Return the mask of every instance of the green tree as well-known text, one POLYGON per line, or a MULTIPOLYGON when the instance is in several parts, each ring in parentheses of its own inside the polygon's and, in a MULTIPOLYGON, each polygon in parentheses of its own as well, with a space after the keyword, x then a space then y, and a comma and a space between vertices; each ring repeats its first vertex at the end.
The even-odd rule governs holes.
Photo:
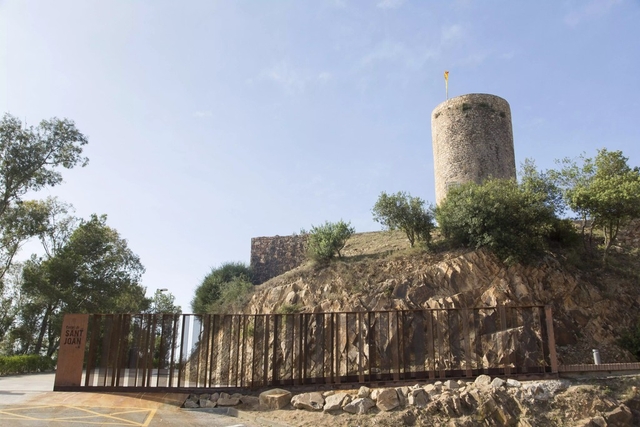
POLYGON ((23 332, 23 339, 30 334, 35 337, 32 344, 24 345, 24 351, 39 354, 44 347, 46 340, 46 355, 53 355, 59 344, 59 331, 63 313, 141 312, 147 309, 150 301, 144 297, 145 290, 139 283, 144 269, 138 257, 128 247, 126 240, 122 239, 117 231, 106 225, 106 216, 92 215, 89 220, 82 220, 65 241, 60 243, 57 251, 44 258, 34 256, 24 264, 23 271, 22 293, 27 299, 21 313, 23 332))
POLYGON ((341 258, 341 251, 344 247, 348 239, 355 233, 355 229, 350 226, 350 222, 345 223, 343 220, 333 223, 326 220, 324 224, 317 226, 312 226, 309 232, 302 230, 302 234, 308 234, 307 245, 307 250, 310 257, 316 261, 325 262, 330 260, 336 255, 341 258))
POLYGON ((4 276, 22 242, 32 236, 38 230, 36 221, 42 213, 38 202, 26 203, 21 199, 26 193, 57 185, 62 182, 60 168, 72 168, 78 165, 87 165, 87 159, 81 156, 83 146, 87 144, 87 138, 78 131, 73 121, 55 118, 41 122, 36 128, 25 126, 16 118, 6 113, 0 121, 0 280, 4 276))
POLYGON ((174 314, 178 314, 182 312, 181 306, 175 305, 175 296, 166 289, 159 289, 155 291, 148 310, 149 313, 174 314))
POLYGON ((590 237, 595 226, 602 229, 604 236, 604 242, 603 261, 606 265, 609 251, 616 239, 620 228, 631 220, 640 217, 640 171, 639 167, 631 168, 628 164, 628 158, 620 151, 610 151, 601 148, 594 159, 581 156, 582 165, 574 160, 566 159, 562 161, 564 167, 556 173, 556 179, 563 191, 564 197, 569 207, 581 216, 583 235, 587 224, 591 224, 590 237))
POLYGON ((251 270, 247 265, 241 262, 226 262, 219 267, 211 269, 210 273, 206 275, 202 282, 196 289, 194 297, 191 302, 191 306, 194 313, 210 313, 223 298, 227 300, 231 297, 233 292, 226 288, 241 288, 247 291, 252 290, 251 279, 251 270))
POLYGON ((425 202, 421 199, 404 192, 389 195, 384 192, 382 192, 372 210, 375 221, 380 223, 386 228, 390 230, 398 229, 404 231, 412 248, 417 240, 429 244, 431 240, 431 233, 435 226, 432 211, 424 208, 425 202))
POLYGON ((520 186, 513 180, 501 180, 493 179, 481 184, 467 183, 450 190, 446 197, 436 209, 436 217, 442 234, 456 244, 477 248, 486 247, 507 263, 524 262, 539 254, 545 249, 558 221, 553 208, 548 202, 548 195, 543 192, 536 192, 525 186, 520 186))

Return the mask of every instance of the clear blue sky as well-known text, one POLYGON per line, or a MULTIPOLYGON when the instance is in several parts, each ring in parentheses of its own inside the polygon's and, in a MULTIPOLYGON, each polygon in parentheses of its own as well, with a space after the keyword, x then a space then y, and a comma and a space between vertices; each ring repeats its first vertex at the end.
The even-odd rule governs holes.
POLYGON ((431 112, 445 97, 443 71, 450 70, 449 96, 486 92, 506 98, 511 104, 517 163, 533 157, 541 168, 552 167, 554 159, 586 153, 592 156, 599 147, 623 150, 634 166, 640 163, 640 3, 634 0, 456 1, 379 0, 247 1, 46 1, 0 0, 0 113, 8 112, 31 124, 56 116, 71 118, 90 141, 85 151, 91 163, 85 168, 64 172, 65 184, 36 196, 54 195, 73 204, 79 217, 104 213, 148 269, 142 280, 150 295, 157 288, 169 288, 187 312, 195 288, 211 268, 227 261, 249 261, 251 237, 290 234, 328 220, 350 220, 358 232, 379 230, 369 211, 381 192, 407 191, 429 201, 435 200, 430 121, 431 112))

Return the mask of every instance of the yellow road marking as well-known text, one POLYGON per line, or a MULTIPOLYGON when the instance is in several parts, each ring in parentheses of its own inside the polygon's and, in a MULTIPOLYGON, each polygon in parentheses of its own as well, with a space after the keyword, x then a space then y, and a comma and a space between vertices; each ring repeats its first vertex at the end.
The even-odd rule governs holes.
POLYGON ((134 408, 128 408, 120 407, 116 408, 104 407, 95 407, 93 408, 118 409, 122 411, 107 413, 101 413, 85 407, 80 407, 68 405, 44 405, 40 406, 32 406, 0 410, 0 419, 22 420, 52 422, 80 423, 102 425, 121 425, 139 427, 148 427, 158 409, 134 408), (49 408, 64 408, 86 413, 88 415, 67 416, 61 415, 61 416, 49 418, 40 418, 21 414, 16 412, 28 410, 41 410, 49 408), (142 423, 117 416, 127 414, 146 414, 142 423), (96 418, 105 418, 104 421, 89 421, 87 420, 96 418))

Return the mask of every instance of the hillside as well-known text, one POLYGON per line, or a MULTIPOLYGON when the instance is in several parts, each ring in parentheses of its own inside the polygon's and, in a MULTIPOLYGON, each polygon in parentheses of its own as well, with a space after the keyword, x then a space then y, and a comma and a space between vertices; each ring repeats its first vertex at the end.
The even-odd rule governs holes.
POLYGON ((420 308, 492 306, 498 304, 524 305, 535 304, 553 305, 556 338, 560 363, 592 363, 592 348, 599 348, 603 363, 634 361, 634 357, 616 344, 619 334, 632 326, 640 312, 640 258, 637 247, 617 247, 611 259, 611 267, 604 271, 597 262, 574 253, 550 252, 544 258, 529 265, 514 265, 507 267, 485 250, 448 250, 441 244, 431 251, 410 248, 403 234, 399 232, 356 233, 347 243, 342 258, 325 265, 317 265, 310 262, 258 286, 244 311, 248 313, 274 313, 347 311, 420 308))

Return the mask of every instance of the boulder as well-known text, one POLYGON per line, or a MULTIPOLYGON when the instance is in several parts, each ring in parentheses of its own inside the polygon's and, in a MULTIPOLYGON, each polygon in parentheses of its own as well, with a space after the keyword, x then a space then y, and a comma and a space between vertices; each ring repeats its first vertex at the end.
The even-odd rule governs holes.
POLYGON ((359 398, 369 397, 371 392, 370 388, 363 386, 362 385, 358 391, 357 396, 359 398))
POLYGON ((400 406, 406 406, 408 403, 408 396, 410 391, 409 387, 404 386, 406 387, 400 387, 396 388, 397 395, 400 402, 400 406))
POLYGON ((475 379, 474 384, 478 387, 487 387, 491 384, 492 380, 490 376, 484 374, 479 376, 475 379))
POLYGON ((459 388, 459 384, 455 381, 451 380, 446 380, 443 385, 444 389, 449 390, 456 390, 459 388))
POLYGON ((246 395, 242 395, 240 398, 240 401, 245 409, 252 408, 256 408, 260 406, 260 402, 259 397, 246 395))
POLYGON ((287 406, 291 401, 292 395, 289 391, 282 389, 272 389, 262 392, 259 396, 259 401, 261 406, 268 409, 281 409, 287 406))
POLYGON ((345 393, 337 393, 328 396, 325 398, 325 402, 323 410, 326 412, 341 410, 346 397, 349 396, 345 393))
POLYGON ((304 393, 293 396, 291 400, 291 404, 297 409, 302 409, 314 411, 319 411, 323 409, 325 401, 321 393, 317 392, 312 392, 310 393, 304 393))
POLYGON ((217 406, 235 406, 239 404, 240 402, 240 397, 236 397, 228 396, 230 397, 225 397, 221 396, 216 402, 217 406))
POLYGON ((357 398, 342 408, 346 412, 354 414, 364 414, 370 409, 376 405, 374 401, 366 397, 362 398, 357 398))
POLYGON ((519 388, 521 387, 521 383, 517 380, 513 379, 507 379, 506 383, 507 387, 515 388, 519 388))
POLYGON ((502 388, 506 383, 506 381, 500 378, 496 377, 497 378, 494 378, 490 385, 492 387, 490 388, 497 389, 502 388))
POLYGON ((418 390, 411 390, 409 394, 408 399, 409 404, 421 408, 425 408, 429 401, 429 396, 425 390, 420 389, 418 390))
POLYGON ((380 391, 377 396, 377 400, 376 405, 380 410, 385 411, 389 411, 399 406, 400 402, 396 390, 393 388, 388 388, 380 391))
POLYGON ((199 406, 202 408, 212 408, 217 406, 217 402, 215 401, 211 401, 210 399, 206 399, 200 398, 199 402, 199 406))
POLYGON ((199 406, 198 402, 195 401, 190 399, 187 399, 184 403, 183 407, 186 408, 198 408, 199 406))
POLYGON ((433 397, 434 396, 438 394, 439 394, 439 389, 433 384, 429 384, 424 387, 424 391, 433 397))
POLYGON ((617 408, 605 414, 605 418, 608 426, 615 427, 622 427, 631 426, 633 421, 633 415, 631 411, 627 406, 623 404, 617 408))

